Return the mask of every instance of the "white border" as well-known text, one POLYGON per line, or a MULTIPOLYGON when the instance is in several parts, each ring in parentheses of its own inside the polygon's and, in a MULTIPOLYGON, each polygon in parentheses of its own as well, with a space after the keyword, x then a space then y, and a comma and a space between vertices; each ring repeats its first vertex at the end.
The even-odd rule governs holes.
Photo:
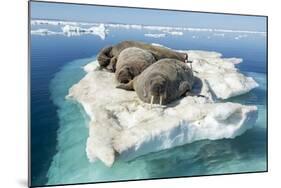
MULTIPOLYGON (((281 126, 279 121, 280 87, 280 64, 279 60, 280 48, 280 16, 280 6, 277 1, 271 0, 209 0, 175 0, 171 1, 149 0, 140 0, 138 1, 128 0, 64 0, 69 2, 127 6, 187 10, 248 14, 269 15, 269 130, 269 173, 201 177, 173 179, 163 180, 140 181, 123 183, 111 183, 88 185, 68 186, 71 187, 110 187, 115 186, 116 188, 157 186, 158 187, 226 187, 230 188, 245 187, 255 187, 255 188, 279 185, 280 172, 281 168, 280 163, 280 143, 281 126)), ((10 0, 2 2, 0 14, 1 24, 1 33, 0 37, 1 45, 1 66, 0 80, 1 92, 1 127, 0 136, 1 140, 0 145, 1 151, 1 187, 27 187, 27 1, 23 0, 10 0)))

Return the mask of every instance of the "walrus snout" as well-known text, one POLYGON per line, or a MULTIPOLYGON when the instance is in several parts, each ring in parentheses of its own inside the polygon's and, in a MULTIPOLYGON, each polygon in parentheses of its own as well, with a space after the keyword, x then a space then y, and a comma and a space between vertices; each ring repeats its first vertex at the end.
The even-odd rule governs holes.
POLYGON ((151 98, 150 100, 151 106, 154 102, 155 103, 162 105, 164 102, 165 104, 166 96, 166 80, 164 78, 160 77, 157 77, 152 80, 151 79, 150 86, 150 94, 151 98))
POLYGON ((156 96, 162 96, 160 95, 164 94, 165 90, 165 84, 163 83, 156 83, 152 85, 151 88, 150 93, 151 91, 151 95, 156 96))
POLYGON ((163 95, 166 89, 166 82, 165 78, 164 78, 160 75, 156 75, 152 77, 149 82, 150 90, 151 95, 155 96, 159 96, 163 95))

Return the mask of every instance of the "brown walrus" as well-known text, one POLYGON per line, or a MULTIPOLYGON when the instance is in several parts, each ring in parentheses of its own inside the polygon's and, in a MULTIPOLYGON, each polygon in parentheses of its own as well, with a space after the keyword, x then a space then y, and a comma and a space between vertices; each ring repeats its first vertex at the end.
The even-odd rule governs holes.
POLYGON ((115 75, 118 82, 123 83, 127 83, 149 66, 156 62, 156 61, 153 55, 149 51, 134 47, 130 47, 125 49, 119 54, 119 56, 116 65, 116 70, 115 75))
POLYGON ((131 47, 136 47, 141 49, 150 51, 153 55, 156 61, 165 58, 177 59, 178 60, 183 61, 187 60, 187 54, 185 53, 176 52, 164 47, 147 44, 142 42, 134 41, 124 41, 122 42, 117 44, 113 46, 106 47, 101 50, 97 57, 97 59, 101 67, 106 69, 112 72, 115 72, 116 64, 119 54, 125 49, 131 47))
POLYGON ((143 101, 147 103, 156 103, 161 105, 169 103, 175 100, 184 95, 187 91, 191 91, 194 81, 194 77, 192 71, 187 64, 181 61, 174 59, 162 59, 151 65, 143 71, 143 72, 128 83, 117 86, 117 88, 128 90, 135 90, 139 98, 143 101))

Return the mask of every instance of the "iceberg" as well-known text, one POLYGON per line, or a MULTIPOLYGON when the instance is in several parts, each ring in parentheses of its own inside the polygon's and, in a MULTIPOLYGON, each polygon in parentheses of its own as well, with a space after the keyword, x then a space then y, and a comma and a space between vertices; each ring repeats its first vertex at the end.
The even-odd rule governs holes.
POLYGON ((89 28, 83 28, 78 26, 68 25, 63 26, 62 29, 63 33, 68 36, 79 36, 83 34, 90 34, 99 36, 102 40, 104 40, 106 36, 108 31, 106 29, 104 24, 100 24, 99 26, 93 26, 89 28))
POLYGON ((59 23, 61 22, 56 23, 58 22, 52 23, 54 22, 48 23, 50 22, 39 22, 35 24, 47 24, 52 25, 50 24, 56 25, 54 24, 61 25, 62 25, 61 30, 62 28, 62 32, 47 30, 49 29, 43 29, 31 30, 31 34, 34 35, 43 35, 41 36, 50 35, 64 35, 69 37, 74 36, 79 36, 85 34, 89 34, 98 36, 103 40, 104 40, 108 32, 104 24, 100 24, 96 26, 93 26, 89 28, 85 28, 78 26, 76 26, 78 25, 73 23, 71 24, 65 24, 65 22, 59 23))
POLYGON ((135 29, 139 30, 143 28, 143 26, 141 25, 135 24, 129 25, 131 24, 124 24, 110 23, 111 24, 106 24, 105 23, 106 27, 115 28, 130 29, 135 29))
POLYGON ((63 34, 61 32, 57 32, 51 31, 47 29, 38 29, 36 30, 31 30, 31 34, 34 35, 39 35, 43 36, 48 35, 54 35, 63 34))
POLYGON ((239 39, 248 37, 248 35, 244 34, 243 35, 239 35, 234 38, 235 40, 239 40, 239 39))
POLYGON ((206 96, 200 97, 196 95, 186 96, 166 106, 155 105, 151 109, 149 104, 144 103, 139 100, 135 92, 127 91, 115 88, 117 84, 113 73, 100 70, 97 61, 91 62, 83 67, 87 74, 79 82, 71 87, 66 98, 80 103, 90 118, 89 129, 89 135, 86 146, 86 152, 90 163, 98 160, 102 161, 106 166, 111 167, 116 160, 121 160, 128 161, 140 156, 153 152, 167 149, 200 140, 207 139, 213 140, 226 138, 227 139, 234 138, 242 134, 247 130, 253 127, 257 118, 257 107, 224 101, 222 100, 228 98, 246 93, 259 85, 250 77, 246 77, 235 68, 235 63, 243 62, 241 59, 231 58, 222 58, 221 54, 216 52, 196 51, 184 51, 189 54, 189 58, 194 62, 192 64, 195 75, 198 79, 194 87, 194 93, 206 96))
POLYGON ((178 35, 179 36, 183 35, 183 32, 179 31, 164 31, 164 32, 169 34, 172 35, 178 35))
POLYGON ((147 33, 143 35, 147 37, 158 38, 164 37, 168 36, 166 34, 172 35, 176 35, 179 36, 183 35, 183 32, 179 31, 173 31, 167 30, 163 30, 163 33, 147 33))
POLYGON ((238 33, 253 34, 258 34, 262 35, 266 34, 266 32, 260 31, 252 31, 238 30, 223 29, 214 29, 215 32, 219 32, 230 33, 238 33))
POLYGON ((156 34, 148 33, 143 35, 147 37, 157 38, 166 37, 166 34, 162 33, 156 34))

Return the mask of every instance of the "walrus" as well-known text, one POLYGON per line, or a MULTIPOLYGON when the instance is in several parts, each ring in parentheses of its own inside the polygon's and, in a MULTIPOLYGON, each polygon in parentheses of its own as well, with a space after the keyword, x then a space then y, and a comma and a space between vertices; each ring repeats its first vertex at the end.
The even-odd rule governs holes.
POLYGON ((134 77, 138 75, 149 66, 156 62, 156 61, 153 55, 149 51, 145 50, 135 47, 130 47, 125 49, 120 53, 116 65, 116 70, 115 75, 118 82, 123 83, 127 83, 133 79, 134 77))
POLYGON ((185 53, 176 52, 164 47, 152 45, 137 41, 124 41, 115 45, 106 47, 102 49, 101 50, 97 56, 97 59, 101 67, 106 69, 111 72, 115 72, 116 64, 119 54, 125 49, 131 47, 136 47, 141 49, 150 51, 153 55, 156 60, 157 61, 161 59, 166 58, 176 59, 182 61, 188 60, 187 59, 187 54, 185 53))
POLYGON ((185 63, 181 61, 174 59, 165 58, 158 61, 146 68, 141 74, 137 76, 127 84, 121 84, 116 87, 118 88, 128 90, 134 90, 137 94, 140 99, 144 102, 154 104, 152 103, 163 104, 167 104, 179 98, 184 95, 187 91, 191 91, 193 85, 194 79, 193 73, 189 66, 185 63))

